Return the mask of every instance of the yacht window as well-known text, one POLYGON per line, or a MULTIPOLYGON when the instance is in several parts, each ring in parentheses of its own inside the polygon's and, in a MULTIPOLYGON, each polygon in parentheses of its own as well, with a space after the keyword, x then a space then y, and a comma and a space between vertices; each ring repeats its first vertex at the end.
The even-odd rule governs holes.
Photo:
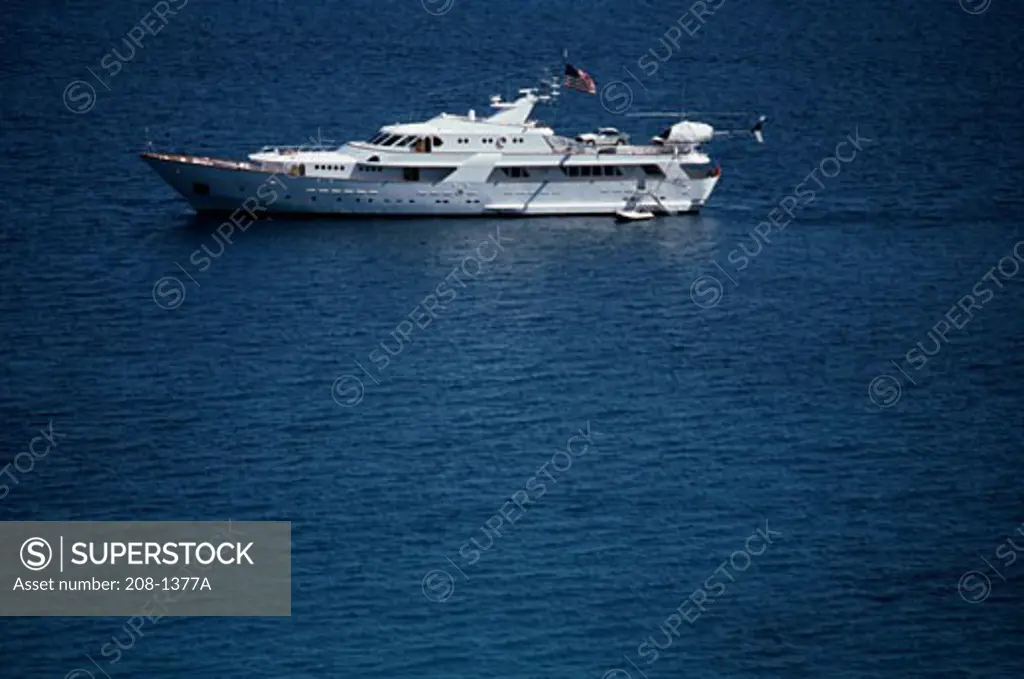
POLYGON ((408 168, 403 168, 403 177, 405 181, 416 182, 420 180, 420 172, 419 168, 410 168, 406 167, 408 168))
POLYGON ((588 166, 589 167, 582 167, 581 170, 581 176, 588 177, 590 177, 592 173, 592 168, 588 166))
POLYGON ((568 175, 571 177, 578 177, 580 174, 580 168, 576 167, 569 167, 568 170, 568 175))
POLYGON ((402 147, 408 146, 415 141, 416 137, 414 136, 405 136, 400 139, 396 144, 396 146, 404 146, 402 147))
POLYGON ((390 136, 379 145, 387 147, 393 145, 400 139, 400 135, 394 135, 390 136))
POLYGON ((664 176, 664 174, 658 165, 645 165, 641 167, 648 176, 664 176))
POLYGON ((434 138, 433 136, 433 145, 434 147, 438 147, 442 146, 444 142, 441 138, 435 136, 434 138))

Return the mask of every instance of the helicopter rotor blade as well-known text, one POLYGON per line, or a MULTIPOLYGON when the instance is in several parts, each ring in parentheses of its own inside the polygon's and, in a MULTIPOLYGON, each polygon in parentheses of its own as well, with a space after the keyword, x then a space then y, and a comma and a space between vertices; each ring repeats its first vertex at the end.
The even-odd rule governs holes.
POLYGON ((686 112, 650 112, 648 113, 629 113, 625 114, 626 117, 645 118, 684 117, 686 112))
POLYGON ((639 118, 648 117, 652 118, 659 117, 674 117, 683 118, 692 114, 696 115, 737 116, 751 116, 750 112, 711 111, 683 110, 682 111, 658 112, 626 113, 625 116, 639 118))

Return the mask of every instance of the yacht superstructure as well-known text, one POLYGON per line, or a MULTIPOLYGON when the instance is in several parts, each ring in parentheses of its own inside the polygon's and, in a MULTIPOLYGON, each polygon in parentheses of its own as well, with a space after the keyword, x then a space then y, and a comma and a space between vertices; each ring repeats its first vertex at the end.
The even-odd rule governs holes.
POLYGON ((532 215, 615 214, 618 210, 642 208, 661 214, 694 213, 705 205, 720 178, 720 170, 700 146, 716 135, 711 126, 682 121, 644 147, 625 144, 603 147, 580 143, 530 119, 536 103, 553 98, 534 89, 522 89, 514 102, 492 96, 490 116, 441 114, 427 121, 383 126, 370 140, 349 142, 336 149, 300 147, 265 147, 242 162, 205 157, 148 152, 141 157, 198 212, 290 213, 321 215, 532 215), (268 180, 276 185, 271 201, 265 188, 268 180))

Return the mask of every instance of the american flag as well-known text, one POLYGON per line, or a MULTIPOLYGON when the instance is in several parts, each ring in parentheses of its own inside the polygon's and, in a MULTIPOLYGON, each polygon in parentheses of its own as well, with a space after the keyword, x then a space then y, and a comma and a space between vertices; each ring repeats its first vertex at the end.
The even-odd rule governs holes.
POLYGON ((594 79, 584 71, 573 66, 567 63, 565 67, 565 87, 575 89, 590 94, 596 94, 596 85, 594 79))

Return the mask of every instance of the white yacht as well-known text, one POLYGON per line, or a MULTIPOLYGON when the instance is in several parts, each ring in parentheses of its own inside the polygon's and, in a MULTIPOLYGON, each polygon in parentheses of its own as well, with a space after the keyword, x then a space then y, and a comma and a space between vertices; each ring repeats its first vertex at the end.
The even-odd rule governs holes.
MULTIPOLYGON (((522 89, 514 102, 492 96, 490 116, 441 114, 423 122, 383 126, 370 140, 349 142, 336 149, 301 147, 266 147, 242 161, 152 152, 142 153, 142 158, 198 212, 233 212, 329 215, 528 215, 615 214, 622 209, 647 210, 659 214, 697 213, 707 202, 722 174, 701 147, 719 134, 710 125, 683 120, 671 126, 648 145, 590 145, 562 136, 530 118, 536 103, 550 101, 558 93, 542 94, 536 89, 522 89), (266 191, 268 181, 277 187, 266 191)), ((759 142, 763 117, 753 131, 759 142)))

